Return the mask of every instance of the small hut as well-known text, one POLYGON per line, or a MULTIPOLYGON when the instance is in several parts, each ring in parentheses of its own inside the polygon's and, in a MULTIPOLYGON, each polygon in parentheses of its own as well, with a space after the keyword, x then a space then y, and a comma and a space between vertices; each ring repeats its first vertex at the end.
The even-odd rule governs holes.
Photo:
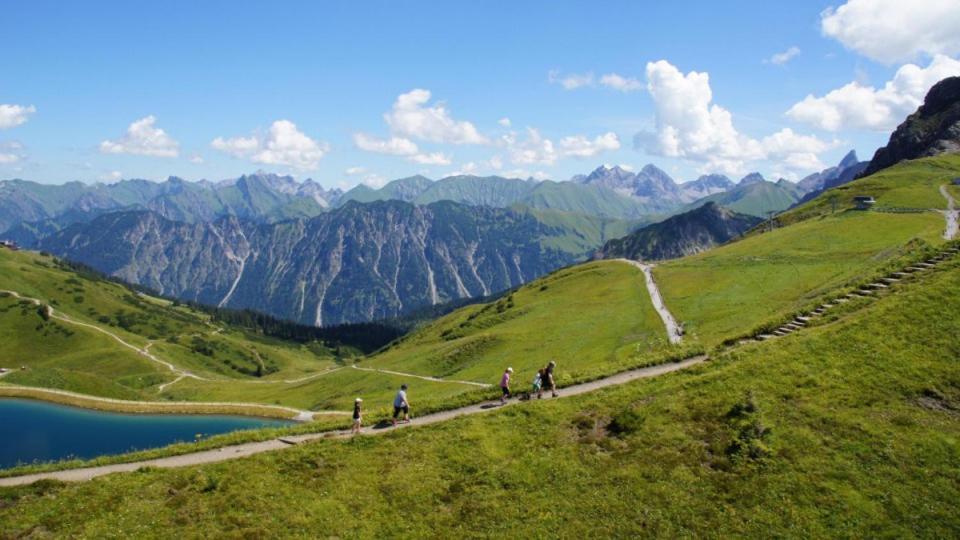
POLYGON ((853 198, 857 210, 869 210, 876 202, 873 196, 857 196, 853 198))

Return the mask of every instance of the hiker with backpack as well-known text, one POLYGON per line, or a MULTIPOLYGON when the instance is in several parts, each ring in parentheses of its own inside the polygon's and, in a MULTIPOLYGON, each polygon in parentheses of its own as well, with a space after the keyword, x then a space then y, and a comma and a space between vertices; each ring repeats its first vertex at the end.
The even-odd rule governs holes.
POLYGON ((511 396, 509 384, 511 376, 513 372, 513 367, 508 367, 504 372, 500 381, 500 385, 502 392, 501 399, 500 397, 501 404, 505 404, 507 399, 511 396))
POLYGON ((544 369, 540 368, 537 372, 534 377, 532 384, 532 388, 531 395, 535 394, 539 397, 541 392, 543 377, 544 369))
POLYGON ((355 434, 359 433, 362 423, 362 416, 361 405, 363 400, 358 397, 355 401, 353 413, 353 424, 351 430, 351 434, 355 434))
POLYGON ((403 412, 403 423, 409 423, 409 404, 406 393, 408 386, 404 383, 396 395, 393 403, 394 409, 393 418, 392 420, 393 426, 396 426, 398 417, 401 411, 403 412))
POLYGON ((551 360, 546 367, 542 370, 543 372, 541 376, 541 386, 538 390, 537 395, 538 399, 542 398, 542 393, 544 388, 549 388, 553 397, 557 397, 554 369, 556 365, 555 361, 551 360))

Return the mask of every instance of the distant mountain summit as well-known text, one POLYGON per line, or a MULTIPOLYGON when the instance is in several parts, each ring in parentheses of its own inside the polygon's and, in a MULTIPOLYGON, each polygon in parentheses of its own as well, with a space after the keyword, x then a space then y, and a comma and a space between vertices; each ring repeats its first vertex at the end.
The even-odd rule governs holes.
POLYGON ((644 227, 625 237, 607 242, 600 251, 599 258, 626 258, 636 260, 658 260, 676 258, 700 252, 738 237, 751 228, 762 222, 761 218, 738 213, 712 202, 708 202, 700 207, 672 217, 662 222, 644 227))
POLYGON ((694 200, 718 193, 726 192, 736 186, 727 176, 720 174, 701 175, 695 180, 680 185, 687 198, 694 200))
POLYGON ((887 145, 877 150, 869 164, 859 176, 866 176, 904 160, 960 152, 960 77, 950 77, 939 82, 931 88, 919 109, 898 126, 891 136, 887 145))
POLYGON ((737 186, 747 186, 749 185, 767 181, 761 174, 757 172, 753 172, 745 176, 738 182, 737 186))
POLYGON ((812 174, 800 180, 796 185, 805 194, 800 202, 804 202, 813 198, 828 189, 848 183, 857 177, 869 163, 859 161, 855 151, 851 149, 837 165, 812 174))

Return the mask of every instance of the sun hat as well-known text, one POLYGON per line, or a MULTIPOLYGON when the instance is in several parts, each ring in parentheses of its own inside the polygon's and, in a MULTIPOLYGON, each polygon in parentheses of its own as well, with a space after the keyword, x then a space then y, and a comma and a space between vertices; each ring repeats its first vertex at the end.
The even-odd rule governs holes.
POLYGON ((361 402, 363 401, 361 397, 360 399, 359 397, 355 399, 355 402, 361 402))
POLYGON ((514 371, 512 367, 508 367, 507 370, 508 372, 512 372, 514 371))

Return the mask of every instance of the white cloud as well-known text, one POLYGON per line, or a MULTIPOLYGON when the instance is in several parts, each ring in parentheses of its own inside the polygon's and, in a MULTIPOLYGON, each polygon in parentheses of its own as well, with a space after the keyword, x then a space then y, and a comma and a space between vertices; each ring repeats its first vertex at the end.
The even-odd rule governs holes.
POLYGON ((543 137, 537 129, 528 127, 526 131, 526 137, 522 139, 513 131, 501 137, 499 144, 507 150, 511 162, 516 165, 529 165, 533 164, 552 165, 559 159, 567 157, 582 158, 594 157, 606 151, 616 150, 620 148, 620 142, 618 136, 611 131, 591 139, 581 135, 576 135, 564 137, 556 144, 550 139, 543 137))
POLYGON ((0 104, 0 129, 6 129, 15 127, 23 124, 28 120, 29 116, 36 112, 35 106, 27 106, 7 104, 0 104))
POLYGON ((440 152, 435 152, 433 153, 426 153, 416 154, 408 157, 408 160, 417 163, 425 165, 449 165, 452 161, 450 157, 440 152))
POLYGON ((356 166, 355 167, 351 167, 345 170, 345 175, 352 176, 365 173, 366 169, 364 167, 356 166))
POLYGON ((766 61, 776 65, 784 65, 800 54, 800 49, 794 45, 784 51, 773 55, 766 61))
POLYGON ((960 3, 956 0, 924 0, 920 3, 903 0, 851 0, 838 8, 829 8, 821 13, 821 29, 824 35, 838 40, 846 47, 872 59, 888 64, 913 59, 920 55, 955 54, 960 52, 960 3))
POLYGON ((237 137, 226 139, 218 137, 211 142, 212 147, 235 157, 249 160, 254 163, 273 165, 284 165, 303 170, 311 170, 316 168, 321 160, 329 150, 329 145, 321 141, 315 141, 300 131, 293 122, 286 120, 276 120, 271 126, 266 134, 258 134, 248 137, 237 137))
POLYGON ((495 155, 488 160, 488 164, 491 169, 500 171, 503 167, 503 163, 502 159, 499 155, 495 155))
POLYGON ((786 113, 788 117, 830 131, 845 129, 863 129, 887 131, 896 126, 921 105, 928 90, 937 82, 949 76, 960 75, 960 61, 938 54, 925 69, 913 64, 906 64, 898 69, 892 80, 879 89, 856 82, 852 82, 821 97, 810 95, 790 108, 786 113))
POLYGON ((548 82, 555 84, 560 84, 565 90, 571 90, 583 87, 594 85, 594 77, 593 73, 573 74, 562 75, 558 70, 552 70, 548 72, 548 82))
POLYGON ((560 139, 559 145, 562 155, 583 158, 593 157, 605 151, 611 151, 620 149, 620 142, 618 136, 612 132, 608 132, 598 136, 591 140, 582 135, 568 136, 560 139))
POLYGON ((499 125, 507 128, 511 127, 511 122, 510 118, 506 117, 501 118, 497 121, 499 125))
POLYGON ((517 165, 542 164, 552 165, 560 157, 552 141, 541 136, 537 129, 527 127, 527 138, 521 141, 513 131, 501 137, 501 141, 510 155, 511 162, 517 165))
POLYGON ((111 172, 103 174, 99 176, 99 180, 104 181, 110 182, 114 182, 119 181, 122 177, 122 173, 119 171, 111 171, 111 172))
POLYGON ((739 133, 733 124, 732 113, 714 103, 708 73, 691 72, 685 75, 667 61, 647 63, 648 89, 654 101, 656 133, 639 133, 635 139, 638 146, 645 146, 648 152, 665 156, 684 158, 705 163, 703 170, 733 174, 742 172, 749 163, 768 159, 781 161, 789 166, 806 167, 815 163, 817 153, 832 147, 833 143, 824 142, 813 136, 798 135, 788 128, 759 140, 739 133))
POLYGON ((411 140, 401 137, 392 137, 388 139, 382 139, 362 133, 355 133, 353 137, 355 145, 360 149, 371 152, 391 155, 406 156, 412 155, 419 152, 418 146, 411 140))
POLYGON ((600 84, 607 87, 626 93, 643 89, 643 84, 637 79, 628 77, 624 77, 616 73, 611 73, 605 74, 600 78, 600 84))
POLYGON ((110 154, 129 154, 162 157, 177 157, 179 153, 179 144, 162 129, 155 126, 156 119, 152 114, 133 122, 128 127, 125 134, 116 140, 105 140, 100 143, 100 152, 110 154))
POLYGON ((204 159, 201 155, 197 154, 193 154, 189 159, 190 162, 194 164, 202 164, 204 163, 204 159))
POLYGON ((431 98, 431 91, 423 89, 415 89, 400 95, 393 104, 392 110, 383 116, 393 134, 437 143, 460 144, 485 144, 489 142, 487 138, 480 134, 472 123, 453 119, 443 103, 427 105, 431 98))

